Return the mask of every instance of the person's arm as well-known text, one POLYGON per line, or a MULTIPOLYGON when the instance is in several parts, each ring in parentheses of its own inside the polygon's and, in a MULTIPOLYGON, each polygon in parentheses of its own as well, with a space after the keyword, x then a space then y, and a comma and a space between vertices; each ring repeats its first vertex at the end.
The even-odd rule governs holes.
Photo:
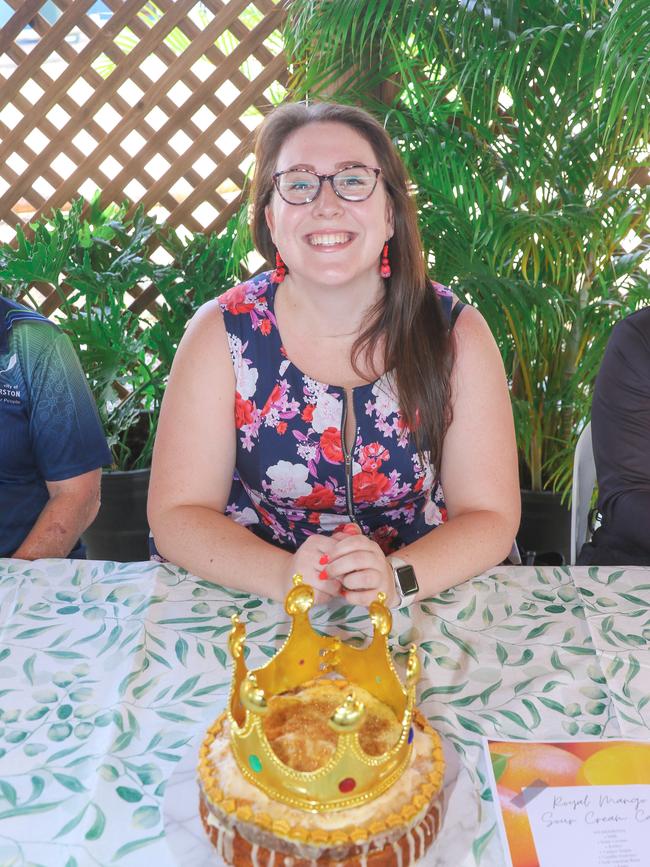
MULTIPOLYGON (((518 528, 520 516, 520 497, 514 425, 506 379, 499 351, 483 317, 469 306, 461 314, 454 329, 457 351, 452 383, 453 419, 444 441, 441 478, 448 514, 448 521, 397 552, 399 557, 414 567, 420 588, 418 598, 434 595, 503 561, 510 550, 518 528)), ((343 582, 349 602, 368 606, 379 590, 386 591, 389 605, 396 602, 392 569, 377 544, 365 536, 336 536, 338 548, 328 571, 343 582)))
POLYGON ((100 503, 100 491, 101 469, 97 469, 75 477, 59 481, 46 481, 49 499, 29 533, 12 556, 17 559, 34 560, 40 558, 66 557, 74 547, 82 532, 92 523, 98 512, 100 503))
POLYGON ((157 550, 168 560, 207 580, 279 600, 283 599, 291 585, 291 575, 299 571, 308 583, 317 582, 317 602, 339 591, 335 581, 318 582, 316 569, 320 558, 335 546, 331 538, 319 535, 311 536, 294 555, 262 540, 224 514, 233 478, 236 450, 236 430, 234 421, 235 379, 222 315, 216 301, 202 307, 192 320, 176 354, 163 402, 156 436, 148 501, 148 519, 157 550))

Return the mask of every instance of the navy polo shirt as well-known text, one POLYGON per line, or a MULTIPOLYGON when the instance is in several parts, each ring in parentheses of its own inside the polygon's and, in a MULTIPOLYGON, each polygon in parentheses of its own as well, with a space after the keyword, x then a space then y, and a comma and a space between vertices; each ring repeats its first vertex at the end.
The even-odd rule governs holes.
POLYGON ((78 476, 112 462, 95 405, 82 369, 69 340, 53 323, 29 309, 0 297, 0 557, 10 557, 29 533, 49 498, 45 481, 60 481, 78 476))

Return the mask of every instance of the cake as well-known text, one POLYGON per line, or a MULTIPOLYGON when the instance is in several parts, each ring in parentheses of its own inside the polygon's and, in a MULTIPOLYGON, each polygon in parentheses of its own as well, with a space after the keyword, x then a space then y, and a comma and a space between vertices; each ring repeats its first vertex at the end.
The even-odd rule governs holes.
POLYGON ((233 683, 227 709, 210 727, 201 747, 199 769, 199 811, 204 828, 221 859, 237 867, 312 867, 326 864, 356 867, 408 867, 422 857, 436 837, 441 821, 444 762, 439 737, 413 705, 419 668, 414 646, 409 651, 406 691, 393 668, 386 640, 392 621, 381 594, 369 609, 375 632, 369 648, 356 649, 313 631, 306 614, 313 603, 313 591, 296 576, 285 606, 294 623, 283 648, 262 668, 250 673, 244 663, 244 628, 235 617, 229 645, 234 662, 233 683))

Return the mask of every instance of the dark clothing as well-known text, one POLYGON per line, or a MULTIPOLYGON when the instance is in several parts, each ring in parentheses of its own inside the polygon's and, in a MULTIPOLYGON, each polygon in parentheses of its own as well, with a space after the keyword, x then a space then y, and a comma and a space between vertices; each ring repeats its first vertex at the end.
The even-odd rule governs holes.
POLYGON ((602 516, 602 526, 595 531, 592 541, 584 546, 578 559, 579 565, 650 565, 650 306, 617 323, 612 332, 596 382, 592 406, 592 436, 599 492, 598 508, 602 516))
MULTIPOLYGON (((69 340, 55 325, 34 311, 0 297, 0 557, 10 557, 28 535, 49 499, 46 483, 69 479, 111 463, 111 456, 101 426, 96 407, 80 365, 69 340)), ((83 550, 77 545, 74 554, 81 555, 83 550)))

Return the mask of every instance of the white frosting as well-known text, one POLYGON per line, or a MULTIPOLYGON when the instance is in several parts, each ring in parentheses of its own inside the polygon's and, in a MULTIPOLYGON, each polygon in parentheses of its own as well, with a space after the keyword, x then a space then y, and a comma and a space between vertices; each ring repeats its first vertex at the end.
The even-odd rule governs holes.
POLYGON ((210 759, 217 770, 219 786, 227 797, 247 801, 254 813, 267 813, 273 820, 282 819, 293 825, 324 830, 334 830, 351 826, 362 826, 374 820, 381 820, 401 810, 403 806, 411 801, 413 795, 424 782, 432 768, 431 756, 432 742, 430 737, 415 725, 411 762, 396 782, 384 793, 369 803, 345 810, 319 813, 312 813, 294 808, 273 800, 243 777, 230 750, 229 739, 229 723, 225 720, 222 732, 214 739, 210 752, 210 759))

